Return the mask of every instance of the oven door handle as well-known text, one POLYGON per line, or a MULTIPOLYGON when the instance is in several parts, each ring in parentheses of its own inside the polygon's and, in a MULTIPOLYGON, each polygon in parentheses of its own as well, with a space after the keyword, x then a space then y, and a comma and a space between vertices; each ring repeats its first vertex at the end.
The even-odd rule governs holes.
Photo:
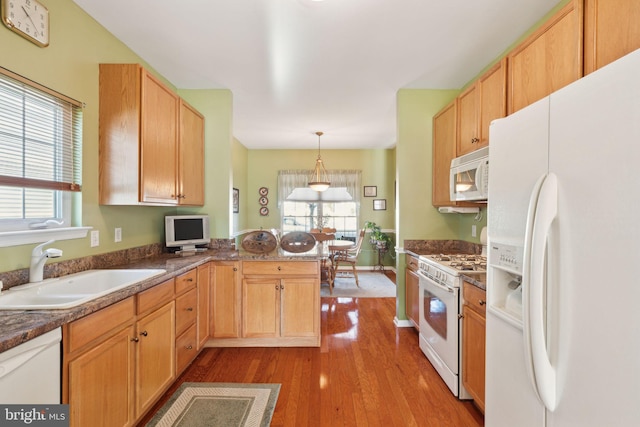
POLYGON ((418 272, 421 278, 427 281, 431 284, 444 291, 446 291, 450 293, 454 293, 454 289, 448 286, 443 285, 426 276, 420 272, 418 272))

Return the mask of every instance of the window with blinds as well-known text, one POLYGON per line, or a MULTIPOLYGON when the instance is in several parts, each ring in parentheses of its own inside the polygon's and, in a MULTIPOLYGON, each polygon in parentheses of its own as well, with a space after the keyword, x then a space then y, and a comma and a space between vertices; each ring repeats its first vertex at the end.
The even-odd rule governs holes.
POLYGON ((81 190, 82 105, 78 102, 0 67, 0 231, 21 230, 57 227, 69 227, 71 218, 71 192, 81 190))

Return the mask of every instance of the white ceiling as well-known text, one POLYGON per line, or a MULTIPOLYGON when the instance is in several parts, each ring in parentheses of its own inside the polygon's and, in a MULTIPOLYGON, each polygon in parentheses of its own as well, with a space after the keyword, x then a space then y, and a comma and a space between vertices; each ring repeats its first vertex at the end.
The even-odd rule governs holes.
POLYGON ((317 148, 316 131, 323 131, 322 148, 389 148, 396 144, 396 92, 402 88, 458 89, 468 82, 556 4, 556 0, 263 0, 73 0, 84 10, 179 89, 227 88, 233 92, 233 135, 248 148, 317 148))

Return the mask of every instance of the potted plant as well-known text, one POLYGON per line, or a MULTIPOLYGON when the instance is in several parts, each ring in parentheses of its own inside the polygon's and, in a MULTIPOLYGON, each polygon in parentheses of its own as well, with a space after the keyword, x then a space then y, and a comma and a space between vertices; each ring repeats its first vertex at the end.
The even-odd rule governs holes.
POLYGON ((382 231, 380 227, 375 222, 367 221, 365 223, 365 230, 370 230, 370 243, 381 248, 390 248, 393 242, 390 236, 382 231))

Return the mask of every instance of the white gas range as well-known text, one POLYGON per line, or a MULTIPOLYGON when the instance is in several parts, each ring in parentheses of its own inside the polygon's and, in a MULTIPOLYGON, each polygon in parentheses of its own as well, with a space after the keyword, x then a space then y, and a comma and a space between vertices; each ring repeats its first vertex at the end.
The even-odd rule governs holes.
POLYGON ((461 363, 462 347, 462 339, 461 334, 462 324, 460 315, 462 311, 461 274, 472 275, 486 272, 486 257, 478 255, 460 254, 419 255, 420 314, 420 331, 419 338, 420 348, 443 379, 454 395, 462 399, 470 399, 469 395, 462 385, 461 363))

